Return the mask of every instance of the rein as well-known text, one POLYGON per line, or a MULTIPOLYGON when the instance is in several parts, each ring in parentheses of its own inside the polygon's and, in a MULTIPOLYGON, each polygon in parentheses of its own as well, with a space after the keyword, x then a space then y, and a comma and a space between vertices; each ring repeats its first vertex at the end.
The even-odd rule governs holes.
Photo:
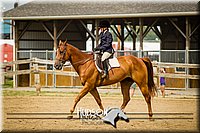
POLYGON ((75 65, 81 63, 80 65, 84 64, 89 61, 93 59, 91 58, 86 58, 88 59, 78 61, 72 64, 75 65))
MULTIPOLYGON (((89 61, 93 59, 94 58, 90 57, 89 58, 82 60, 80 60, 76 62, 71 63, 71 64, 76 65, 77 64, 82 65, 89 61)), ((63 52, 59 54, 62 54, 63 58, 65 56, 67 49, 66 51, 66 47, 63 52)), ((61 61, 64 65, 65 63, 63 62, 67 62, 63 59, 59 59, 59 61, 61 61)), ((69 61, 70 59, 71 61, 69 62, 72 62, 71 57, 70 55, 69 61)), ((66 64, 65 66, 67 66, 66 64)))

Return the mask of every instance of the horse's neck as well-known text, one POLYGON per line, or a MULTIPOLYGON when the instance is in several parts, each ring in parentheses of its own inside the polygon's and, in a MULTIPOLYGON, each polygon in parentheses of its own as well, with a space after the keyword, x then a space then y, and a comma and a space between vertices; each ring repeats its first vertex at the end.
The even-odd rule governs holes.
POLYGON ((84 65, 84 62, 92 58, 92 55, 87 54, 74 47, 70 45, 70 49, 69 50, 71 57, 71 63, 76 71, 79 73, 80 71, 80 67, 78 66, 83 65, 84 65))

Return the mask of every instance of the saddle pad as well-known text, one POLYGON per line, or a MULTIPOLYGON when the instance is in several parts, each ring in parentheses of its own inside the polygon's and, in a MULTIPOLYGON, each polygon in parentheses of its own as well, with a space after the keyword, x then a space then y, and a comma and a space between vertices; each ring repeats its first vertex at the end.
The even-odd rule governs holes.
MULTIPOLYGON (((112 68, 120 67, 120 65, 117 58, 114 57, 114 58, 109 59, 108 71, 112 68)), ((95 65, 97 69, 100 73, 102 72, 101 68, 99 68, 95 60, 95 65)))
POLYGON ((117 59, 118 58, 111 58, 110 60, 109 58, 109 63, 111 67, 112 68, 116 67, 120 67, 120 65, 117 59))

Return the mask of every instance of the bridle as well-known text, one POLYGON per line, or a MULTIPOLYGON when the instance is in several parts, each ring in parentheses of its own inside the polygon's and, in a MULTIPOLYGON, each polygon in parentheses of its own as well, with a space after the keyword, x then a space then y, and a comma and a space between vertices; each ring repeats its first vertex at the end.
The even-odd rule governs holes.
MULTIPOLYGON (((60 50, 61 57, 62 55, 62 59, 55 59, 57 60, 62 63, 63 63, 63 64, 67 61, 63 59, 64 55, 65 57, 66 52, 66 48, 65 47, 64 51, 61 52, 60 50)), ((56 54, 57 56, 57 51, 56 54)))
POLYGON ((61 70, 64 65, 66 61, 67 60, 62 59, 65 57, 66 53, 66 47, 61 53, 59 46, 58 49, 56 51, 56 57, 58 53, 59 50, 59 53, 62 58, 56 59, 58 58, 55 59, 57 63, 58 60, 59 64, 60 65, 54 65, 55 68, 61 70))

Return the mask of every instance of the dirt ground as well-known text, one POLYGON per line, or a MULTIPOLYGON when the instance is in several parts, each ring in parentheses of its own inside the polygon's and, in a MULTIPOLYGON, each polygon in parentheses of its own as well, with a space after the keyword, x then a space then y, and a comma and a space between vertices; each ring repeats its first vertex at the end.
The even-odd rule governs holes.
MULTIPOLYGON (((98 122, 96 121, 84 122, 79 119, 67 119, 67 115, 61 114, 64 113, 69 112, 69 110, 72 106, 75 96, 75 94, 67 96, 4 96, 3 99, 3 131, 22 131, 29 132, 46 131, 50 132, 57 131, 93 131, 107 131, 107 130, 115 132, 118 131, 142 132, 143 131, 161 131, 165 132, 170 131, 174 132, 185 131, 199 132, 198 125, 199 117, 198 110, 199 102, 197 98, 188 98, 168 97, 164 98, 160 97, 156 97, 152 99, 152 103, 154 115, 155 119, 150 121, 147 114, 137 115, 127 115, 130 119, 129 124, 122 120, 117 121, 117 129, 108 124, 104 123, 100 121, 98 122), (37 114, 33 115, 20 116, 18 115, 10 115, 10 113, 25 113, 62 113, 55 115, 41 115, 37 116, 37 114), (181 113, 179 114, 169 114, 171 113, 181 113), (25 118, 18 118, 23 117, 25 118)), ((127 106, 124 112, 143 113, 147 113, 147 106, 142 96, 136 96, 131 98, 131 100, 127 106)), ((101 96, 104 107, 120 107, 122 100, 122 95, 113 95, 106 96, 101 96)), ((88 94, 78 103, 77 108, 94 109, 98 109, 98 105, 90 94, 88 94)))

